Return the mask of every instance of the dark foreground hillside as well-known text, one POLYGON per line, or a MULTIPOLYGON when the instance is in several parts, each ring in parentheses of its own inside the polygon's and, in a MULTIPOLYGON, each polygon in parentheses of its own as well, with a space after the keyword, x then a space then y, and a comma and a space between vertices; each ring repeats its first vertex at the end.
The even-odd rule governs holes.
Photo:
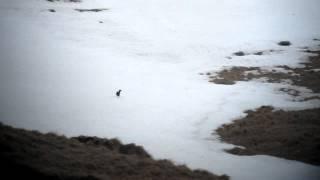
POLYGON ((23 177, 23 179, 44 179, 55 180, 59 179, 74 180, 89 180, 108 179, 112 180, 123 179, 129 180, 134 179, 140 180, 147 179, 157 180, 164 179, 172 179, 227 180, 228 176, 218 176, 202 170, 191 170, 185 166, 177 166, 167 160, 154 160, 142 147, 131 144, 124 145, 115 139, 103 139, 95 137, 86 137, 82 136, 73 138, 68 138, 50 133, 46 134, 42 134, 38 132, 12 128, 4 125, 0 123, 0 157, 1 179, 14 179, 23 177))

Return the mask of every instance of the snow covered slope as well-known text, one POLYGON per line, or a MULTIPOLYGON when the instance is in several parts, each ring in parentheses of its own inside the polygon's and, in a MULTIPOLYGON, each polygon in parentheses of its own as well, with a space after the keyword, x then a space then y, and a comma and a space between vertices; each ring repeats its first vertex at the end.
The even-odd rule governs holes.
POLYGON ((168 158, 178 163, 184 163, 193 168, 203 168, 215 173, 228 174, 235 180, 304 179, 320 179, 320 168, 302 163, 266 156, 248 156, 241 157, 224 153, 222 149, 233 146, 219 142, 218 137, 210 135, 214 129, 223 124, 243 115, 242 111, 264 105, 272 105, 278 108, 291 109, 301 109, 320 106, 319 101, 293 102, 287 95, 274 90, 287 85, 252 82, 244 82, 229 86, 208 83, 206 78, 199 76, 200 72, 218 70, 229 65, 258 66, 285 65, 297 66, 306 54, 299 51, 297 47, 317 45, 311 39, 320 37, 320 1, 316 0, 128 0, 85 0, 81 3, 48 2, 44 0, 0 0, 0 118, 2 122, 15 126, 44 131, 54 131, 72 136, 81 134, 108 137, 117 137, 126 143, 133 142, 141 145, 156 158, 168 158), (253 51, 267 49, 284 50, 264 56, 247 56, 232 60, 224 58, 236 51, 243 50, 253 51), (98 12, 77 12, 74 8, 108 8, 109 10, 98 12), (276 43, 281 40, 289 40, 294 44, 289 47, 279 47, 276 43), (118 89, 123 89, 120 99, 114 95, 118 89), (57 12, 48 12, 52 8, 57 12))

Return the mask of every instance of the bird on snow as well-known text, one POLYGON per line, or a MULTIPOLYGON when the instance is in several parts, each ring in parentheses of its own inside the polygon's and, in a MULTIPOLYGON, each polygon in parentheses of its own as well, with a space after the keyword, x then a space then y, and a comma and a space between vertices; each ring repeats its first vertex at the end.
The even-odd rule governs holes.
POLYGON ((120 94, 122 90, 121 89, 117 91, 116 94, 119 98, 120 96, 120 94))

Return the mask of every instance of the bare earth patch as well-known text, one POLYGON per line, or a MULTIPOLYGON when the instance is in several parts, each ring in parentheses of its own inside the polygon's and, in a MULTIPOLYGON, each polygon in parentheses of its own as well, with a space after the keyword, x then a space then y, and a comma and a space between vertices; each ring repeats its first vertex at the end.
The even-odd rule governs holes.
POLYGON ((115 139, 105 139, 94 137, 87 137, 83 136, 72 138, 68 138, 51 133, 46 134, 42 134, 38 132, 12 128, 4 125, 0 124, 0 160, 1 176, 10 179, 22 179, 32 179, 41 180, 45 179, 54 180, 133 180, 141 179, 146 180, 161 180, 172 179, 177 180, 184 179, 189 180, 193 179, 206 180, 225 180, 229 179, 226 175, 218 176, 202 170, 191 170, 187 167, 183 165, 176 166, 170 160, 155 160, 140 146, 133 144, 128 144, 124 145, 115 139))
POLYGON ((263 106, 254 111, 246 111, 247 116, 241 119, 237 119, 230 124, 226 124, 217 129, 216 131, 223 141, 233 144, 245 147, 246 148, 239 148, 239 147, 227 150, 226 151, 233 154, 242 155, 254 155, 263 154, 286 158, 286 159, 302 161, 308 163, 316 165, 320 165, 320 108, 296 111, 288 111, 278 110, 274 111, 272 107, 267 106, 263 106))
MULTIPOLYGON (((296 111, 292 111, 274 110, 273 107, 263 106, 254 111, 250 110, 246 112, 248 116, 234 121, 232 123, 223 125, 215 131, 220 136, 222 141, 240 146, 226 151, 233 154, 242 155, 257 155, 262 154, 280 157, 292 160, 296 160, 316 165, 320 165, 320 108, 296 111)), ((217 73, 202 73, 209 77, 209 81, 218 84, 232 85, 239 81, 248 81, 256 79, 263 79, 263 82, 274 83, 279 83, 283 82, 298 86, 306 87, 314 92, 314 93, 320 93, 320 51, 311 51, 304 47, 305 52, 316 54, 316 56, 310 56, 308 62, 302 63, 304 67, 294 68, 286 66, 270 67, 266 70, 259 67, 232 67, 221 71, 217 73)), ((278 89, 292 96, 300 96, 301 92, 299 90, 288 88, 278 89)), ((304 98, 303 101, 306 101, 320 98, 317 94, 304 98)))
POLYGON ((243 66, 236 67, 232 67, 228 69, 223 70, 219 72, 215 75, 209 75, 209 81, 217 84, 221 84, 230 85, 235 84, 236 81, 249 81, 255 79, 266 79, 267 82, 272 83, 291 82, 292 85, 307 87, 316 93, 320 93, 320 51, 311 51, 307 50, 307 52, 314 53, 318 55, 309 57, 309 61, 305 63, 301 63, 305 66, 304 67, 298 68, 293 68, 286 66, 282 66, 274 67, 274 69, 270 70, 261 69, 260 67, 241 67, 243 66), (285 72, 274 70, 279 68, 287 72, 285 72))

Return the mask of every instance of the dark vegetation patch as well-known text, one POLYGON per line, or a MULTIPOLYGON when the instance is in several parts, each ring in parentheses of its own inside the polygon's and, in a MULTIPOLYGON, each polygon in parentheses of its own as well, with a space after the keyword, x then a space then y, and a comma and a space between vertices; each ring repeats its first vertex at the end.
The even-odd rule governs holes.
POLYGON ((218 84, 223 84, 230 85, 235 84, 236 81, 249 81, 254 79, 258 79, 267 78, 265 82, 274 83, 279 83, 292 78, 292 76, 297 76, 295 75, 291 75, 294 73, 285 73, 281 72, 271 71, 262 70, 261 68, 257 67, 248 67, 238 66, 236 67, 231 67, 231 69, 226 69, 219 72, 217 76, 210 76, 210 81, 208 82, 212 82, 218 84))
POLYGON ((223 141, 233 144, 245 147, 246 148, 239 148, 239 147, 227 150, 227 152, 238 155, 257 155, 262 154, 280 157, 292 160, 296 160, 316 165, 320 165, 320 108, 314 109, 295 111, 285 111, 281 110, 273 111, 273 108, 268 106, 263 106, 254 111, 250 110, 246 111, 247 116, 241 119, 237 119, 230 124, 226 124, 217 129, 216 131, 223 141))
POLYGON ((209 75, 209 81, 218 84, 222 84, 231 85, 238 81, 247 81, 255 79, 267 78, 266 82, 273 83, 279 83, 289 79, 292 83, 294 85, 306 87, 310 89, 316 93, 320 93, 320 51, 314 51, 306 50, 306 52, 317 54, 316 56, 310 56, 308 61, 303 63, 304 67, 293 68, 286 66, 279 66, 276 68, 281 68, 288 71, 286 72, 278 72, 275 70, 263 70, 258 67, 232 67, 229 69, 225 69, 217 73, 217 75, 209 75), (254 73, 249 71, 255 71, 254 73))
POLYGON ((236 81, 244 81, 251 80, 246 74, 245 76, 245 72, 254 70, 261 71, 260 68, 256 67, 233 67, 230 69, 226 69, 219 72, 217 76, 209 76, 211 82, 218 84, 222 84, 229 85, 235 84, 236 81))
POLYGON ((104 8, 97 8, 93 9, 75 9, 76 11, 81 12, 99 12, 108 10, 110 9, 104 8))
POLYGON ((310 56, 308 62, 302 63, 305 66, 301 68, 291 68, 287 66, 279 66, 287 70, 290 70, 294 72, 294 73, 290 75, 293 78, 289 78, 293 83, 294 85, 307 87, 316 93, 320 93, 320 70, 319 72, 320 66, 320 51, 311 51, 309 50, 306 52, 318 54, 315 56, 310 56))
POLYGON ((278 45, 283 46, 290 46, 291 44, 291 42, 289 41, 282 41, 278 42, 278 45))
POLYGON ((124 145, 116 139, 105 139, 94 137, 81 136, 72 138, 68 138, 51 133, 43 134, 36 131, 30 131, 14 128, 0 124, 0 160, 1 176, 10 179, 17 179, 21 177, 24 179, 29 179, 70 180, 127 180, 148 179, 153 180, 180 179, 227 180, 228 176, 218 176, 202 170, 191 170, 187 167, 183 165, 178 166, 167 160, 155 160, 140 146, 133 144, 128 144, 124 145))

